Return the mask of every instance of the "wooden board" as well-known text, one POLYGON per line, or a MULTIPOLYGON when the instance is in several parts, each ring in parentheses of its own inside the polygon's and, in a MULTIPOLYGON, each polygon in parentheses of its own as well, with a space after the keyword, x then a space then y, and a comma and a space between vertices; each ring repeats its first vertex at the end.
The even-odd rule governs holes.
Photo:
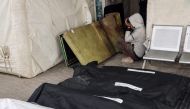
POLYGON ((99 28, 97 28, 99 24, 98 25, 98 22, 84 26, 80 27, 64 33, 64 38, 65 40, 68 44, 78 59, 79 61, 82 65, 86 65, 88 63, 92 61, 97 61, 98 63, 102 62, 112 56, 115 53, 112 49, 111 51, 112 47, 109 44, 109 42, 106 37, 105 35, 106 35, 104 31, 103 31, 99 28))
POLYGON ((108 14, 103 20, 102 18, 102 27, 106 33, 108 37, 108 38, 113 46, 116 52, 119 52, 119 48, 118 45, 119 39, 120 41, 123 36, 124 38, 124 32, 122 30, 122 24, 120 18, 120 14, 118 13, 110 13, 112 14, 108 14))

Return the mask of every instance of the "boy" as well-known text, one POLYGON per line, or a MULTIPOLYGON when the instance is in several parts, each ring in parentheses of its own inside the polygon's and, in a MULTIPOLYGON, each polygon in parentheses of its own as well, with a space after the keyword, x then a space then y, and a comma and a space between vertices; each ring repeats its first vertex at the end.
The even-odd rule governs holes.
POLYGON ((121 41, 121 48, 124 54, 124 57, 122 58, 122 62, 127 63, 134 63, 132 62, 136 61, 140 60, 143 56, 145 52, 145 46, 143 44, 145 41, 146 36, 145 35, 145 29, 144 22, 142 16, 138 13, 136 13, 125 20, 125 25, 127 26, 127 30, 125 34, 125 41, 121 41))

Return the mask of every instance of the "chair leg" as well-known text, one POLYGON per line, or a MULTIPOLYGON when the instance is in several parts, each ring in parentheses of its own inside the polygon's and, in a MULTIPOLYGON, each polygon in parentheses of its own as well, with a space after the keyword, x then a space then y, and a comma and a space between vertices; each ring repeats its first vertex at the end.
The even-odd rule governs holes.
POLYGON ((142 69, 145 69, 146 65, 146 61, 148 60, 144 60, 142 67, 142 69))

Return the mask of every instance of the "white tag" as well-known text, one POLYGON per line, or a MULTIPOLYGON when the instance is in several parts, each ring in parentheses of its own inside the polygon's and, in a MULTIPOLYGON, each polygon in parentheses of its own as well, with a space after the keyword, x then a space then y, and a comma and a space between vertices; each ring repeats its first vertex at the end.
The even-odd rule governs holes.
POLYGON ((115 86, 124 87, 125 87, 138 91, 142 91, 144 89, 130 84, 118 82, 115 82, 115 86))
POLYGON ((107 99, 120 103, 120 104, 123 103, 123 100, 119 98, 115 98, 102 96, 96 96, 99 97, 107 99))
POLYGON ((75 31, 72 29, 71 30, 71 31, 74 35, 75 31))
POLYGON ((156 72, 151 71, 147 71, 134 69, 128 69, 128 71, 136 72, 145 73, 151 74, 155 74, 156 72))

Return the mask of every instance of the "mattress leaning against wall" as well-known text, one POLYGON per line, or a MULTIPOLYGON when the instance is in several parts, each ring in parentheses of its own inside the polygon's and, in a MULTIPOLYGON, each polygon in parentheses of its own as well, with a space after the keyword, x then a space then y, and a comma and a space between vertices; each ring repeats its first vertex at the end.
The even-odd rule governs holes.
POLYGON ((57 39, 56 37, 61 33, 72 28, 91 23, 92 20, 88 6, 85 0, 25 0, 1 0, 0 9, 0 68, 0 72, 7 73, 29 78, 33 77, 40 73, 45 71, 58 63, 62 60, 61 54, 59 50, 57 39))

